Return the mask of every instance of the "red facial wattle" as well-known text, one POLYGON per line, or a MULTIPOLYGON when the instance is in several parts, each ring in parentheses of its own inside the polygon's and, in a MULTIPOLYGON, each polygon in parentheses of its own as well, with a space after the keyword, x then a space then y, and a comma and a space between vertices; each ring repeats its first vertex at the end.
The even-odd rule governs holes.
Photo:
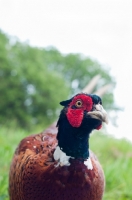
POLYGON ((97 127, 95 128, 98 130, 100 130, 102 127, 102 123, 97 127))
POLYGON ((83 110, 79 109, 73 109, 69 108, 67 114, 66 113, 67 117, 67 118, 70 124, 74 127, 80 127, 81 124, 83 119, 83 110))
POLYGON ((69 106, 66 116, 67 114, 67 118, 70 124, 74 127, 80 127, 81 124, 83 119, 84 111, 87 111, 88 112, 92 110, 93 102, 92 103, 92 98, 90 96, 86 96, 81 94, 76 96, 75 97, 69 105, 69 106), (78 107, 76 107, 76 103, 77 101, 81 101, 82 102, 82 106, 78 107), (74 107, 76 108, 71 108, 74 107))
MULTIPOLYGON (((71 102, 70 102, 67 113, 66 114, 68 120, 72 127, 80 127, 81 124, 84 116, 84 111, 87 111, 88 112, 92 110, 93 104, 92 98, 89 96, 87 96, 83 94, 78 94, 80 95, 75 96, 71 102), (77 102, 82 103, 79 105, 77 105, 77 102)), ((100 125, 96 127, 97 130, 101 129, 102 125, 102 122, 100 125)))
POLYGON ((93 104, 92 98, 89 96, 85 96, 84 94, 80 94, 80 95, 75 96, 71 103, 68 105, 71 107, 75 105, 77 101, 77 100, 81 100, 82 102, 82 107, 79 108, 83 110, 83 111, 86 110, 88 112, 92 110, 93 104))

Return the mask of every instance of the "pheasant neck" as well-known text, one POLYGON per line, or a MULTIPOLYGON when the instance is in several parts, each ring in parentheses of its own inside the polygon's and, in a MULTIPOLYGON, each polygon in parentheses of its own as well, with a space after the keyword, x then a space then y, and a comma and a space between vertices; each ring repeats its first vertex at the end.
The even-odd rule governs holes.
POLYGON ((85 160, 89 157, 89 133, 84 129, 80 128, 76 128, 72 127, 68 123, 66 124, 59 124, 57 139, 58 139, 58 145, 63 152, 67 154, 65 155, 72 157, 76 159, 80 159, 85 160))

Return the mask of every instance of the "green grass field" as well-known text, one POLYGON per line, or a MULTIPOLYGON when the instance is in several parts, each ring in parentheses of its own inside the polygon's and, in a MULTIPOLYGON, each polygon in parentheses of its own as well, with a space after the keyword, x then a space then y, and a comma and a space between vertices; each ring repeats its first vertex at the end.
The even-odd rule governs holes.
MULTIPOLYGON (((103 167, 106 179, 106 187, 105 191, 104 198, 103 200, 132 200, 132 189, 131 191, 132 183, 132 144, 124 139, 120 140, 115 139, 111 136, 106 135, 99 132, 96 132, 91 135, 90 142, 90 149, 94 152, 95 152, 103 167)), ((24 131, 20 130, 1 128, 0 133, 0 200, 8 200, 8 175, 10 163, 15 149, 20 140, 25 137, 29 133, 24 131)))

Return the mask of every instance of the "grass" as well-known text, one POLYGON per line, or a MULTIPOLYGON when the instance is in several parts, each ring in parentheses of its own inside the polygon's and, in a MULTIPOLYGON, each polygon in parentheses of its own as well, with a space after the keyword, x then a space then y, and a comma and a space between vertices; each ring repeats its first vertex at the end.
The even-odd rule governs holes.
MULTIPOLYGON (((131 188, 132 180, 131 182, 132 168, 132 144, 124 139, 120 140, 118 140, 111 136, 103 134, 100 132, 95 132, 95 133, 91 135, 90 142, 90 147, 93 152, 95 152, 103 167, 106 179, 106 187, 105 191, 104 198, 103 200, 131 200, 132 198, 132 192, 131 188)), ((21 139, 28 135, 28 132, 21 130, 9 129, 2 127, 0 131, 0 200, 9 200, 8 195, 8 175, 10 163, 15 149, 17 145, 21 139)))
POLYGON ((132 166, 132 143, 123 139, 118 140, 113 137, 109 135, 105 135, 100 133, 96 133, 91 137, 90 142, 91 149, 95 152, 103 167, 106 179, 106 188, 104 198, 104 200, 131 200, 132 198, 132 192, 131 188, 132 180, 131 182, 132 166))

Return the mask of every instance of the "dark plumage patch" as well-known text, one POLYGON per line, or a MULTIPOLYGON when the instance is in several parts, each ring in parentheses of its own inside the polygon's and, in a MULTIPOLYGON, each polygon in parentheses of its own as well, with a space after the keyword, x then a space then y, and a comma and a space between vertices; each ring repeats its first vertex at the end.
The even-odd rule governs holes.
POLYGON ((81 127, 73 127, 69 122, 66 115, 68 108, 64 108, 61 113, 57 124, 58 128, 58 132, 57 136, 58 142, 59 147, 65 152, 67 156, 70 156, 75 158, 79 158, 83 160, 86 160, 89 156, 89 141, 88 141, 91 131, 100 125, 100 121, 96 119, 89 118, 89 117, 87 114, 87 112, 84 112, 84 117, 80 126, 81 127))
POLYGON ((102 106, 102 100, 98 95, 92 94, 88 94, 88 97, 89 95, 92 99, 94 104, 96 104, 100 103, 102 106))

